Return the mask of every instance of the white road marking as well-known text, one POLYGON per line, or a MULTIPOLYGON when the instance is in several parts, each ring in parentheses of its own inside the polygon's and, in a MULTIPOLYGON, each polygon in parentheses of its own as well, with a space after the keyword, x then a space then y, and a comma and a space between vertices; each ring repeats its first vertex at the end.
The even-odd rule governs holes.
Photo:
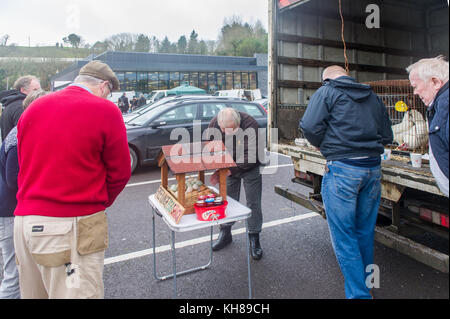
MULTIPOLYGON (((114 257, 106 258, 104 262, 105 265, 112 264, 129 260, 147 256, 149 255, 153 255, 153 248, 144 250, 130 253, 114 257)), ((304 214, 287 218, 276 220, 269 222, 263 224, 263 229, 277 226, 310 218, 320 216, 319 214, 311 212, 311 213, 304 214)), ((192 246, 210 241, 210 235, 202 237, 177 243, 176 242, 175 248, 177 249, 192 246)), ((158 253, 169 251, 171 250, 171 245, 163 245, 155 248, 155 252, 158 253)), ((243 234, 246 230, 245 227, 231 231, 233 235, 243 234)), ((218 233, 212 236, 214 240, 218 238, 218 233)))
MULTIPOLYGON (((126 188, 130 187, 134 187, 139 186, 153 184, 161 183, 161 182, 160 178, 159 180, 155 180, 143 182, 135 183, 126 185, 126 188)), ((289 167, 293 167, 295 165, 291 164, 282 164, 284 165, 268 166, 267 165, 266 169, 279 168, 289 167)), ((211 173, 207 173, 204 175, 208 176, 213 174, 213 172, 209 172, 211 173)), ((175 178, 170 178, 167 180, 171 181, 175 180, 175 178)), ((198 175, 193 175, 191 176, 187 176, 190 177, 195 177, 198 175)))

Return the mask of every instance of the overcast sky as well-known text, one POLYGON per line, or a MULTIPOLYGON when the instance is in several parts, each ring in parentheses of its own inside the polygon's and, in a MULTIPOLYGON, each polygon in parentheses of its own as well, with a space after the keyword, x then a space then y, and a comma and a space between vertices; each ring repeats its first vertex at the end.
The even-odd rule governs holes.
POLYGON ((31 46, 55 45, 56 42, 62 42, 62 38, 72 33, 78 34, 88 43, 93 44, 115 34, 124 32, 141 33, 161 39, 167 35, 172 42, 177 41, 180 36, 184 35, 188 36, 193 29, 199 34, 199 38, 205 40, 216 40, 225 19, 236 15, 242 17, 244 22, 255 23, 259 18, 267 30, 268 12, 268 0, 63 0, 0 0, 0 37, 5 34, 11 35, 7 44, 28 45, 29 37, 31 46))

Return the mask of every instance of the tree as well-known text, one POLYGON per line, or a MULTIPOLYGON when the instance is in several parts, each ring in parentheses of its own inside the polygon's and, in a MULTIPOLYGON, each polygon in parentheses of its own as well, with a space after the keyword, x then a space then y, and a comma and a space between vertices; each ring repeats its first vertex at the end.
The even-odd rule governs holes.
POLYGON ((166 36, 161 43, 159 51, 159 53, 170 53, 171 49, 171 43, 168 38, 167 36, 166 36))
POLYGON ((63 38, 64 43, 69 44, 74 48, 79 48, 80 44, 81 44, 82 40, 81 36, 73 33, 68 36, 63 38))
POLYGON ((187 42, 186 35, 185 37, 184 35, 180 37, 177 43, 177 52, 180 54, 185 54, 187 51, 187 42))
POLYGON ((6 46, 8 41, 10 37, 8 34, 6 34, 1 37, 0 38, 0 46, 6 46))
POLYGON ((127 33, 120 33, 111 36, 103 41, 108 44, 108 50, 117 51, 127 51, 131 52, 134 51, 136 40, 138 36, 137 34, 127 33))
POLYGON ((140 52, 149 52, 150 50, 150 41, 149 37, 143 34, 139 34, 137 38, 136 44, 135 47, 135 51, 140 52))
POLYGON ((268 35, 262 24, 259 20, 253 26, 247 23, 243 23, 241 18, 236 15, 231 18, 224 20, 224 25, 222 28, 217 45, 216 54, 222 55, 243 56, 252 56, 256 53, 268 53, 268 35))
POLYGON ((203 40, 202 40, 199 42, 198 51, 197 53, 201 55, 207 55, 208 53, 208 48, 206 42, 203 40))
POLYGON ((192 54, 197 54, 198 52, 199 47, 198 38, 198 34, 193 30, 190 35, 190 39, 189 40, 187 49, 187 53, 192 54))

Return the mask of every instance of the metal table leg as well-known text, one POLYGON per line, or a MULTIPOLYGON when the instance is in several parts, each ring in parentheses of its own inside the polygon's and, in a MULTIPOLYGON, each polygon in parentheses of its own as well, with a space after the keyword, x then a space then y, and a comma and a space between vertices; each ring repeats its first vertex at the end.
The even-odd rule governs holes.
POLYGON ((250 254, 250 249, 249 238, 248 219, 246 221, 246 239, 247 253, 248 271, 248 285, 249 295, 249 299, 252 299, 252 290, 251 277, 251 273, 250 254))
POLYGON ((152 219, 153 241, 153 265, 154 263, 153 271, 155 279, 162 281, 169 279, 174 278, 174 289, 175 293, 174 295, 176 298, 176 277, 187 274, 206 269, 212 264, 213 256, 212 243, 213 245, 213 227, 210 228, 210 257, 208 263, 204 265, 190 269, 179 272, 176 272, 176 262, 175 239, 175 233, 176 232, 172 231, 171 240, 171 247, 173 263, 173 269, 172 274, 167 275, 163 276, 158 276, 156 266, 156 249, 155 214, 155 209, 152 209, 153 213, 152 219))
POLYGON ((172 254, 173 272, 173 299, 176 299, 177 295, 177 286, 176 279, 177 281, 176 262, 175 243, 175 233, 176 232, 172 231, 172 235, 171 246, 172 254))

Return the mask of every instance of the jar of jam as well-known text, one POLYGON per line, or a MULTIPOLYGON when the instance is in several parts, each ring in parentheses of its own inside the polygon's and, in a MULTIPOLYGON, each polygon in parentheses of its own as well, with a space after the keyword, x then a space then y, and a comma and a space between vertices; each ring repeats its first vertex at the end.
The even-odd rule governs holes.
POLYGON ((216 197, 214 201, 214 205, 217 206, 223 205, 223 198, 221 197, 216 197))
POLYGON ((207 198, 205 201, 207 207, 213 206, 214 204, 214 198, 207 198))
POLYGON ((206 207, 206 203, 205 200, 198 200, 196 204, 198 207, 206 207))

